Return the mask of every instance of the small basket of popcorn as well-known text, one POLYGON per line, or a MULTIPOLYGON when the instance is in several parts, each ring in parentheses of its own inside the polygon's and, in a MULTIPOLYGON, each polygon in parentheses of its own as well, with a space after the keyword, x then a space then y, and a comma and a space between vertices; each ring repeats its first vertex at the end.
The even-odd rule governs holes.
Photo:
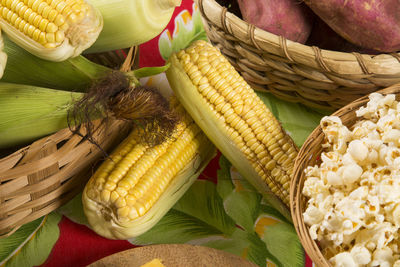
POLYGON ((400 85, 395 85, 361 98, 351 103, 329 116, 322 118, 320 125, 311 134, 302 147, 296 160, 290 195, 291 209, 294 225, 304 248, 315 264, 321 266, 400 266, 400 85))

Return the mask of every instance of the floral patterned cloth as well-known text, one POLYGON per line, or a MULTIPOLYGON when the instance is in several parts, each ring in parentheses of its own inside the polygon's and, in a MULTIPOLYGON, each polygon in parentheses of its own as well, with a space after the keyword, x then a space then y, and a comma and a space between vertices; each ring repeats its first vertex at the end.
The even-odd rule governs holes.
MULTIPOLYGON (((187 243, 207 246, 227 251, 241 256, 261 266, 312 266, 311 262, 305 254, 292 225, 274 209, 262 200, 261 196, 243 179, 222 155, 218 154, 210 163, 196 182, 171 210, 163 218, 158 224, 145 234, 130 240, 108 240, 96 234, 87 227, 87 222, 84 216, 79 195, 59 210, 25 225, 8 238, 0 239, 0 265, 21 267, 26 266, 58 267, 69 266, 85 266, 108 255, 137 246, 164 243, 187 243)), ((140 66, 162 66, 172 53, 186 47, 194 40, 207 38, 197 6, 190 0, 183 0, 181 6, 175 10, 173 17, 165 30, 158 36, 140 47, 140 66)), ((279 119, 286 130, 291 134, 297 145, 301 144, 318 123, 323 114, 300 105, 285 102, 265 93, 259 93, 260 97, 279 119)), ((162 74, 145 79, 141 82, 156 87, 169 87, 165 75, 162 74)))

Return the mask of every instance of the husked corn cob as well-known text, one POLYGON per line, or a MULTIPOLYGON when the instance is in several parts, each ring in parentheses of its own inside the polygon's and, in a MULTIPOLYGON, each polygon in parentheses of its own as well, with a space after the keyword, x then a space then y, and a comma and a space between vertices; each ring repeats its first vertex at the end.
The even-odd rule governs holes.
POLYGON ((100 13, 83 0, 0 0, 0 24, 2 28, 11 39, 26 50, 39 57, 54 61, 61 61, 78 55, 84 50, 93 44, 102 29, 103 21, 100 13))
MULTIPOLYGON (((192 184, 214 154, 215 148, 189 116, 183 114, 182 119, 178 124, 171 138, 159 145, 152 147, 141 141, 140 136, 143 132, 140 128, 136 128, 97 170, 84 189, 83 200, 84 210, 90 224, 97 233, 108 238, 119 239, 131 238, 140 234, 151 228, 174 204, 192 184)), ((183 108, 178 106, 177 111, 184 112, 183 108)))
POLYGON ((287 209, 276 199, 271 197, 273 192, 288 208, 289 204, 289 186, 295 160, 298 150, 291 138, 286 134, 277 120, 253 90, 220 52, 210 44, 204 41, 197 41, 189 47, 170 57, 171 66, 167 71, 167 77, 176 95, 188 112, 216 146, 247 179, 257 188, 261 190, 265 197, 289 217, 287 209))

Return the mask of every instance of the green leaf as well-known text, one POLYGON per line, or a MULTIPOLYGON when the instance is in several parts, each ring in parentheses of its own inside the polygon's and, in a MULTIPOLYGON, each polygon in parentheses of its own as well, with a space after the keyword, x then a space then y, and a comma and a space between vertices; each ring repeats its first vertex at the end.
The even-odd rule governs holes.
POLYGON ((230 237, 220 237, 222 236, 214 237, 214 236, 204 240, 196 240, 191 242, 191 243, 221 250, 240 256, 245 258, 248 248, 251 244, 247 237, 247 233, 238 228, 230 237))
POLYGON ((237 190, 235 191, 245 190, 251 192, 258 192, 249 182, 240 175, 226 158, 222 154, 219 161, 220 168, 217 172, 218 181, 217 186, 217 190, 219 194, 222 198, 224 200, 230 195, 232 191, 237 190), (240 185, 240 188, 237 187, 240 185))
POLYGON ((173 52, 172 51, 171 39, 170 41, 169 36, 167 33, 168 30, 165 30, 160 36, 158 43, 159 50, 160 54, 164 60, 167 60, 173 52))
POLYGON ((209 236, 216 235, 222 236, 223 232, 217 229, 203 220, 194 217, 175 209, 171 209, 155 226, 141 236, 130 239, 129 241, 137 245, 157 244, 172 243, 185 243, 192 240, 197 239, 205 238, 209 236))
POLYGON ((266 266, 266 259, 268 259, 272 261, 279 266, 281 266, 279 262, 268 250, 265 243, 259 238, 257 234, 253 233, 249 233, 248 232, 247 237, 250 242, 250 245, 248 249, 247 255, 247 259, 251 261, 260 266, 266 266))
POLYGON ((305 140, 308 136, 319 124, 320 120, 324 115, 328 115, 330 113, 309 108, 301 104, 296 103, 292 103, 279 99, 269 93, 257 92, 258 95, 263 101, 271 111, 278 119, 281 123, 284 129, 288 132, 295 142, 298 147, 301 147, 305 140))
POLYGON ((217 185, 217 191, 223 200, 224 199, 229 196, 231 192, 235 189, 235 187, 231 179, 230 170, 232 165, 231 164, 223 155, 221 155, 219 161, 219 165, 220 169, 217 170, 217 178, 218 176, 217 185))
MULTIPOLYGON (((196 10, 193 6, 192 23, 193 21, 194 32, 205 33, 205 31, 201 14, 197 8, 196 10)), ((204 35, 206 36, 206 34, 204 35)), ((204 37, 206 38, 208 37, 204 37)), ((203 39, 205 40, 207 39, 203 39)))
POLYGON ((76 223, 81 224, 88 226, 89 226, 89 224, 87 220, 83 210, 82 199, 82 193, 80 193, 71 200, 64 205, 57 209, 57 212, 67 217, 72 221, 76 223))
POLYGON ((170 66, 169 62, 167 65, 156 67, 145 67, 137 69, 132 71, 135 77, 138 79, 155 75, 165 72, 170 66))
POLYGON ((8 237, 0 239, 0 264, 2 267, 4 263, 8 267, 20 267, 41 265, 48 257, 54 245, 59 237, 59 232, 58 223, 62 217, 58 214, 54 212, 48 215, 22 226, 15 233, 8 237))
POLYGON ((260 203, 262 196, 254 192, 243 191, 237 192, 234 191, 225 199, 224 204, 225 210, 229 216, 235 220, 237 224, 244 228, 244 229, 250 233, 254 231, 254 225, 255 221, 258 216, 260 207, 260 203))
POLYGON ((213 183, 205 180, 197 180, 189 189, 185 194, 177 203, 152 229, 140 236, 129 240, 131 242, 135 244, 179 243, 185 243, 191 240, 205 238, 209 236, 228 236, 235 231, 236 227, 234 222, 225 212, 223 208, 222 200, 219 196, 213 183))
POLYGON ((304 251, 293 226, 289 224, 285 223, 280 223, 272 225, 266 226, 263 238, 262 238, 266 245, 269 251, 281 262, 283 267, 289 267, 304 266, 305 257, 304 255, 304 251))
POLYGON ((274 218, 287 223, 290 224, 291 224, 280 212, 271 206, 267 204, 262 204, 260 207, 261 215, 268 215, 274 218))
POLYGON ((171 41, 167 30, 162 33, 159 39, 159 50, 161 55, 164 60, 168 60, 172 53, 174 53, 186 48, 195 40, 208 40, 205 30, 202 23, 200 13, 197 9, 193 10, 191 24, 185 24, 183 18, 179 15, 175 17, 175 26, 179 29, 177 34, 173 34, 171 41))
POLYGON ((227 214, 239 225, 251 233, 254 232, 254 225, 256 220, 260 213, 266 213, 280 220, 287 222, 286 218, 280 214, 277 210, 265 204, 261 205, 262 201, 262 197, 253 186, 249 183, 237 172, 232 170, 232 166, 228 160, 222 155, 221 156, 219 162, 220 169, 217 172, 218 177, 217 190, 224 202, 224 207, 227 214), (233 179, 237 180, 234 185, 233 179))
POLYGON ((232 181, 235 181, 236 190, 243 190, 251 192, 256 192, 258 193, 257 189, 252 185, 251 185, 249 181, 242 176, 236 169, 232 168, 231 169, 231 177, 232 181), (240 188, 237 187, 240 186, 240 188))
POLYGON ((174 209, 181 211, 196 218, 203 220, 217 229, 226 234, 231 234, 235 228, 235 222, 226 214, 221 197, 217 193, 215 184, 209 181, 203 180, 198 180, 186 193, 174 207, 174 209))

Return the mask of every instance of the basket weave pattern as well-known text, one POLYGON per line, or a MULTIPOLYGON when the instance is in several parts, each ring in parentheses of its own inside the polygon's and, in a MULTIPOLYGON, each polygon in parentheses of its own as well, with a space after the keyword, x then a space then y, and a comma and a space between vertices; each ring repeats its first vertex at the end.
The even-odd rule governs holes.
MULTIPOLYGON (((27 146, 0 160, 0 237, 5 237, 10 235, 22 225, 47 214, 64 204, 80 192, 93 171, 94 165, 104 157, 104 152, 111 148, 122 140, 126 135, 129 129, 129 123, 115 120, 102 125, 99 120, 94 122, 95 130, 93 137, 104 151, 100 150, 97 146, 79 135, 74 134, 67 128, 59 131, 52 135, 38 140, 27 146)), ((81 134, 85 135, 85 131, 81 130, 81 134)))
MULTIPOLYGON (((318 159, 322 151, 322 144, 324 140, 324 135, 320 126, 318 126, 309 136, 303 145, 296 159, 293 175, 290 186, 290 194, 291 212, 295 228, 299 236, 301 242, 306 252, 317 266, 330 266, 329 262, 323 256, 316 242, 312 240, 309 234, 309 227, 305 225, 303 216, 306 206, 306 199, 302 194, 302 190, 304 185, 305 177, 304 169, 308 166, 313 166, 319 163, 318 159)), ((366 105, 369 100, 367 95, 351 103, 331 115, 340 117, 344 125, 351 129, 351 127, 359 118, 356 117, 355 111, 359 109, 362 106, 366 105)), ((395 85, 379 91, 382 95, 391 94, 395 94, 398 101, 400 100, 400 85, 395 85)))
POLYGON ((309 46, 291 41, 263 30, 243 21, 213 0, 196 0, 202 15, 204 24, 208 37, 213 44, 219 47, 221 51, 254 89, 265 91, 269 92, 282 99, 293 102, 299 102, 311 107, 331 110, 335 110, 358 98, 377 90, 385 88, 394 84, 400 82, 400 53, 373 55, 354 53, 348 53, 324 50, 314 46, 309 46))

